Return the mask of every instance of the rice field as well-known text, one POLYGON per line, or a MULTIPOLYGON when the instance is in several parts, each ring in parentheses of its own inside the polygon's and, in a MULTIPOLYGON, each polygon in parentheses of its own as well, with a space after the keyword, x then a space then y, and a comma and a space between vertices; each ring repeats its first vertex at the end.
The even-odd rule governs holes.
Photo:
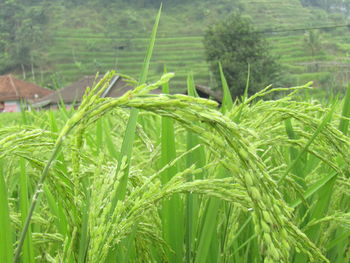
POLYGON ((189 95, 169 95, 174 73, 165 73, 152 83, 147 78, 159 20, 160 12, 157 17, 139 79, 131 80, 135 85, 135 89, 118 98, 99 98, 116 72, 111 71, 99 82, 88 90, 78 109, 39 112, 35 111, 0 115, 0 262, 166 262, 266 262, 332 262, 345 263, 350 261, 349 245, 350 227, 349 200, 349 146, 350 88, 345 96, 326 105, 311 99, 300 100, 300 96, 312 88, 312 83, 285 89, 268 87, 251 97, 244 96, 238 102, 231 99, 223 73, 222 78, 224 96, 221 108, 215 101, 198 98, 192 75, 188 74, 187 85, 189 95), (150 95, 150 91, 159 87, 163 87, 163 95, 150 95), (276 100, 268 100, 270 94, 284 94, 290 92, 276 100))
MULTIPOLYGON (((186 80, 188 72, 193 72, 196 82, 201 85, 216 86, 217 84, 210 76, 209 66, 205 58, 205 50, 203 44, 203 37, 206 27, 219 21, 236 8, 244 15, 250 17, 258 32, 267 32, 261 35, 268 40, 271 52, 282 66, 285 76, 285 86, 296 85, 313 80, 316 87, 321 87, 325 94, 331 93, 332 88, 345 89, 349 80, 348 71, 350 63, 347 55, 349 47, 346 28, 342 28, 330 30, 320 30, 320 49, 315 56, 311 56, 309 48, 305 44, 305 31, 287 32, 291 29, 316 27, 321 24, 326 25, 347 24, 347 19, 338 17, 323 11, 303 6, 299 0, 267 0, 249 1, 223 0, 213 4, 209 1, 201 1, 194 4, 188 1, 185 5, 174 8, 165 7, 162 17, 162 22, 158 31, 157 42, 149 71, 149 81, 155 81, 163 71, 164 64, 171 71, 175 71, 176 75, 172 81, 172 90, 179 92, 186 87, 186 80), (328 62, 339 62, 347 65, 346 68, 334 64, 329 67, 328 62), (319 62, 319 68, 310 66, 315 61, 319 62), (339 71, 346 71, 344 75, 337 76, 339 71), (300 78, 300 74, 310 74, 310 76, 300 78), (280 32, 267 33, 275 30, 280 32), (335 77, 328 77, 332 73, 335 77)), ((45 63, 39 67, 36 77, 40 76, 40 85, 57 85, 62 87, 75 81, 85 75, 95 74, 96 71, 105 72, 112 69, 137 78, 143 61, 144 51, 147 47, 149 31, 152 29, 154 9, 147 8, 143 10, 118 8, 118 16, 112 17, 105 9, 97 10, 83 6, 73 9, 63 9, 55 13, 49 26, 52 33, 52 42, 45 52, 45 63)))

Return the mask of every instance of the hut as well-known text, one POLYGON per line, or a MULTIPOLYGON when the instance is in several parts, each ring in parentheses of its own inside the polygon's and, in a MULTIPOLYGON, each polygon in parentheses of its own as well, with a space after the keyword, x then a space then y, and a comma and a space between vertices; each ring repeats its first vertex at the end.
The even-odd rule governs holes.
MULTIPOLYGON (((97 77, 94 74, 89 76, 85 76, 73 83, 37 101, 33 106, 36 108, 40 108, 55 109, 61 104, 68 108, 74 106, 78 106, 81 102, 86 91, 87 87, 91 87, 100 80, 103 76, 101 75, 97 77)), ((127 82, 120 76, 114 76, 106 90, 101 94, 101 97, 114 97, 114 98, 122 96, 126 92, 134 88, 134 87, 127 82)), ((221 104, 221 95, 213 91, 208 87, 196 85, 196 90, 199 96, 203 98, 210 98, 215 100, 221 104)), ((161 94, 162 92, 160 88, 151 91, 151 93, 156 94, 161 94)), ((187 94, 186 89, 179 93, 187 94)))
MULTIPOLYGON (((213 100, 219 103, 220 106, 222 102, 222 95, 220 92, 212 90, 212 89, 206 86, 198 85, 195 86, 197 94, 200 98, 204 98, 213 100)), ((187 95, 188 94, 187 91, 183 93, 187 95)))
MULTIPOLYGON (((34 105, 34 107, 49 108, 54 109, 58 107, 62 102, 66 107, 77 106, 81 103, 87 87, 92 87, 96 83, 103 77, 102 75, 97 77, 93 75, 89 76, 85 76, 77 81, 61 89, 56 92, 45 97, 37 101, 34 105)), ((129 90, 135 88, 125 81, 122 77, 118 76, 114 76, 106 90, 101 94, 101 97, 119 97, 129 90)), ((152 93, 158 94, 162 91, 158 90, 154 90, 152 93)))
POLYGON ((21 103, 27 105, 35 102, 35 101, 52 93, 54 91, 44 88, 38 86, 38 85, 21 80, 16 78, 13 75, 9 74, 0 76, 0 112, 19 112, 21 109, 21 103))

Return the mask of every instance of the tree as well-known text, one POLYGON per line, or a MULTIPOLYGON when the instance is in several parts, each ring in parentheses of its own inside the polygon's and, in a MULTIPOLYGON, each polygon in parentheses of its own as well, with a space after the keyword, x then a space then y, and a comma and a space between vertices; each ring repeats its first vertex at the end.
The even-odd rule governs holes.
MULTIPOLYGON (((30 67, 33 69, 35 57, 38 53, 38 49, 42 48, 47 39, 43 36, 47 36, 46 32, 44 32, 48 19, 44 5, 39 5, 29 6, 25 5, 25 1, 15 0, 6 0, 2 2, 0 0, 0 73, 1 73, 21 67, 23 71, 25 67, 30 67)), ((39 54, 38 57, 42 57, 39 54)))
POLYGON ((312 6, 321 8, 327 11, 329 11, 332 6, 339 6, 343 4, 343 3, 347 1, 348 0, 301 0, 301 4, 302 4, 305 6, 312 6))
POLYGON ((312 57, 314 61, 312 66, 311 69, 315 71, 318 71, 318 64, 315 59, 316 55, 319 55, 322 50, 322 40, 320 34, 318 30, 310 30, 304 33, 304 46, 306 50, 312 57))
POLYGON ((249 94, 253 94, 258 90, 270 84, 276 83, 280 75, 279 72, 280 67, 276 62, 274 57, 269 52, 267 42, 263 39, 261 34, 257 33, 248 19, 244 18, 238 14, 232 14, 229 18, 223 21, 209 27, 205 33, 204 42, 207 58, 212 72, 218 84, 221 83, 218 63, 220 61, 233 97, 237 97, 243 94, 247 83, 248 67, 250 72, 249 83, 249 94))

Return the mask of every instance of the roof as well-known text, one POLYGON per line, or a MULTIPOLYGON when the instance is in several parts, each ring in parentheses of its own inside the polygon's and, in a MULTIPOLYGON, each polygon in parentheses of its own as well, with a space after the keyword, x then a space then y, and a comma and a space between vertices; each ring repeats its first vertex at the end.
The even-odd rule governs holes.
MULTIPOLYGON (((86 91, 87 87, 93 87, 104 75, 97 76, 97 79, 95 75, 91 75, 89 76, 85 76, 73 83, 37 101, 33 106, 36 107, 46 107, 50 105, 58 105, 62 100, 66 105, 73 104, 80 104, 86 91)), ((101 94, 101 97, 112 97, 116 98, 121 96, 128 91, 134 89, 134 87, 123 80, 123 78, 119 76, 114 76, 106 90, 101 94)), ((211 98, 215 100, 220 103, 222 99, 222 95, 212 90, 208 87, 196 85, 196 89, 199 96, 203 98, 211 98)), ((158 94, 162 93, 161 89, 156 89, 151 91, 152 94, 158 94)), ((187 90, 182 93, 187 95, 187 90)))
POLYGON ((203 98, 210 98, 220 103, 221 104, 223 95, 219 92, 214 91, 208 87, 199 85, 196 85, 196 89, 199 96, 203 98))
MULTIPOLYGON (((196 91, 199 97, 202 98, 210 99, 214 100, 220 104, 222 103, 222 97, 223 97, 221 92, 215 91, 208 87, 200 85, 195 85, 196 91)), ((187 89, 183 91, 182 94, 188 95, 188 91, 187 89)))
POLYGON ((13 75, 9 74, 0 76, 0 101, 19 100, 35 100, 51 94, 53 91, 45 88, 39 87, 40 86, 15 78, 13 75))
MULTIPOLYGON (((79 104, 82 100, 85 93, 87 87, 91 87, 99 81, 103 76, 101 75, 96 78, 93 74, 90 76, 85 76, 77 81, 39 100, 34 106, 38 107, 58 104, 62 101, 66 104, 70 104, 74 103, 79 104)), ((114 76, 111 81, 109 87, 102 93, 101 97, 119 97, 129 90, 132 90, 134 87, 129 84, 125 81, 119 76, 114 76)), ((159 94, 162 91, 158 90, 153 90, 151 93, 159 94)))
MULTIPOLYGON (((80 102, 82 99, 87 87, 92 87, 95 81, 95 76, 84 76, 83 78, 57 91, 41 99, 39 102, 43 102, 41 101, 48 102, 45 104, 58 104, 63 100, 65 104, 70 104, 74 102, 80 102)), ((102 78, 100 77, 96 78, 96 83, 102 78)))

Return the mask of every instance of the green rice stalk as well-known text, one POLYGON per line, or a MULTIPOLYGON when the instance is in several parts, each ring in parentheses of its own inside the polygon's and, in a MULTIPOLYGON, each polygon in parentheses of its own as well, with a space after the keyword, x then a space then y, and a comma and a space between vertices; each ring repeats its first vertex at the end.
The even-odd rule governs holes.
MULTIPOLYGON (((164 200, 162 204, 162 212, 161 210, 163 227, 164 239, 169 245, 171 249, 168 254, 169 262, 183 262, 183 238, 184 240, 183 204, 179 195, 175 195, 168 200, 164 200)), ((162 117, 161 124, 161 145, 160 168, 165 166, 176 158, 176 149, 175 134, 173 120, 167 117, 162 117)), ((178 171, 177 165, 174 165, 165 170, 160 176, 162 184, 167 184, 178 171)), ((169 93, 169 87, 168 83, 163 83, 163 93, 165 94, 169 93)))
MULTIPOLYGON (((19 197, 22 223, 23 225, 25 224, 25 220, 27 216, 29 201, 28 196, 29 198, 28 189, 28 183, 25 164, 25 160, 21 158, 19 161, 20 167, 20 199, 19 197)), ((34 249, 32 239, 32 232, 30 227, 29 227, 25 241, 24 241, 22 258, 23 262, 26 262, 31 263, 35 262, 34 257, 34 249)))
POLYGON ((222 107, 222 111, 225 115, 226 112, 231 110, 234 104, 232 98, 231 93, 228 86, 226 78, 225 78, 221 63, 220 61, 219 64, 219 68, 221 80, 223 92, 222 107))
POLYGON ((294 167, 298 162, 299 160, 308 149, 309 147, 314 141, 319 134, 323 131, 325 127, 330 121, 334 113, 336 104, 334 104, 331 109, 326 115, 320 124, 317 128, 315 132, 309 140, 305 146, 299 153, 297 156, 289 166, 286 171, 284 175, 278 180, 279 185, 280 184, 286 176, 294 167))
POLYGON ((107 80, 111 79, 111 74, 114 73, 109 73, 103 78, 101 80, 91 91, 88 89, 80 106, 78 111, 74 114, 72 118, 68 120, 66 124, 61 131, 57 139, 53 150, 51 156, 46 164, 46 165, 39 180, 35 191, 32 200, 26 220, 19 239, 13 262, 17 263, 19 260, 22 248, 30 223, 32 217, 41 192, 43 188, 44 183, 49 173, 50 168, 52 163, 56 158, 61 149, 62 144, 65 138, 68 134, 81 120, 85 114, 95 102, 97 100, 99 93, 103 92, 104 89, 107 88, 108 84, 107 80))
MULTIPOLYGON (((348 133, 349 122, 350 112, 350 85, 348 85, 346 92, 346 93, 342 110, 341 117, 338 129, 345 135, 349 134, 348 133)), ((343 257, 343 256, 346 252, 347 248, 347 244, 344 242, 342 243, 337 243, 336 247, 332 247, 332 249, 329 253, 333 258, 333 262, 338 263, 342 263, 343 257)), ((338 229, 337 229, 334 235, 334 239, 339 240, 338 237, 348 236, 350 235, 349 231, 344 231, 344 230, 340 228, 338 229)), ((345 204, 349 202, 349 197, 345 197, 342 201, 345 204)), ((337 217, 343 219, 347 217, 345 216, 340 216, 342 217, 337 217)), ((333 242, 332 246, 336 246, 334 244, 333 242)))
MULTIPOLYGON (((120 165, 122 159, 126 156, 129 164, 131 160, 132 148, 135 134, 138 115, 138 109, 131 109, 130 118, 128 122, 118 161, 118 165, 120 165)), ((150 62, 152 56, 155 43, 156 40, 156 36, 160 19, 161 13, 162 5, 161 3, 153 28, 148 48, 143 65, 139 81, 139 85, 146 83, 147 78, 149 70, 150 62)), ((119 187, 116 198, 113 204, 118 200, 122 200, 125 198, 127 181, 128 179, 128 168, 126 168, 125 175, 121 179, 121 183, 120 181, 119 187)), ((117 173, 120 171, 117 169, 117 173)))
MULTIPOLYGON (((199 202, 198 196, 189 193, 187 196, 186 211, 186 232, 185 236, 186 258, 186 262, 192 262, 193 249, 192 247, 194 244, 194 236, 197 230, 199 202)), ((205 163, 204 156, 202 155, 203 151, 202 147, 197 150, 187 155, 186 162, 187 168, 197 163, 197 168, 203 167, 205 163)), ((199 145, 199 140, 197 136, 191 132, 187 132, 187 151, 199 145)), ((193 74, 189 74, 187 80, 187 91, 189 96, 198 97, 195 87, 193 76, 193 74)), ((193 181, 194 178, 191 175, 188 179, 188 181, 193 181)))
POLYGON ((250 80, 250 72, 251 72, 250 68, 250 64, 248 63, 247 75, 246 86, 244 91, 243 100, 243 101, 247 99, 248 97, 248 92, 250 80))
MULTIPOLYGON (((199 229, 200 233, 199 237, 198 246, 196 249, 195 260, 193 261, 197 263, 202 262, 206 262, 207 257, 210 252, 210 247, 213 241, 214 242, 213 238, 216 234, 215 230, 217 226, 217 222, 219 209, 222 203, 218 199, 214 198, 209 199, 203 216, 202 225, 201 229, 199 229)), ((225 170, 222 168, 219 169, 218 178, 225 178, 227 175, 225 170)))
MULTIPOLYGON (((347 195, 345 176, 343 170, 349 162, 348 156, 349 140, 329 121, 320 132, 319 115, 328 116, 328 110, 320 106, 302 102, 289 101, 290 97, 278 101, 254 102, 249 97, 241 109, 240 126, 218 111, 216 103, 200 98, 168 94, 148 95, 149 91, 167 83, 174 74, 165 74, 158 82, 141 85, 119 98, 99 98, 96 87, 86 94, 81 106, 64 127, 56 140, 61 139, 61 146, 69 148, 71 142, 77 139, 80 123, 88 130, 97 121, 109 113, 114 114, 125 108, 135 108, 148 111, 155 120, 155 115, 176 120, 181 125, 172 127, 172 133, 186 134, 186 129, 197 136, 201 146, 195 146, 191 153, 205 146, 207 165, 200 169, 192 164, 188 166, 174 151, 161 172, 153 166, 161 152, 159 146, 150 151, 142 138, 136 138, 134 144, 135 156, 139 156, 141 160, 134 159, 128 171, 129 179, 126 185, 125 198, 112 207, 112 203, 128 162, 126 157, 119 163, 121 170, 117 174, 113 156, 107 152, 100 151, 99 160, 94 157, 94 140, 84 133, 85 144, 81 147, 78 194, 89 199, 74 201, 74 183, 67 178, 75 164, 68 157, 66 161, 68 173, 64 174, 58 163, 50 167, 50 176, 46 176, 44 190, 48 202, 40 202, 41 213, 53 215, 49 231, 62 231, 54 220, 63 208, 69 223, 74 222, 68 229, 69 234, 63 237, 54 233, 33 235, 34 245, 40 236, 58 246, 64 241, 63 248, 54 255, 49 250, 45 258, 69 259, 69 255, 92 262, 103 262, 129 258, 135 261, 165 261, 170 250, 162 237, 160 215, 161 203, 181 194, 197 194, 204 195, 199 207, 199 231, 192 236, 199 241, 191 244, 193 256, 192 260, 217 261, 225 247, 227 258, 241 262, 290 262, 298 252, 308 256, 308 261, 328 261, 322 253, 327 244, 331 244, 334 225, 325 231, 316 246, 300 228, 300 222, 309 223, 315 216, 315 207, 313 201, 305 215, 298 217, 299 204, 293 208, 286 202, 287 198, 298 200, 293 188, 286 192, 284 185, 278 186, 276 182, 288 170, 289 147, 300 148, 299 153, 308 145, 306 152, 313 158, 307 165, 306 190, 303 197, 316 202, 321 189, 335 176, 343 175, 341 179, 334 182, 340 190, 332 194, 332 198, 324 214, 317 220, 321 220, 326 215, 331 217, 340 206, 337 202, 347 195), (294 118, 292 130, 296 134, 295 139, 286 136, 285 119, 294 118), (220 204, 216 212, 209 215, 205 200, 219 200, 220 204), (236 239, 231 236, 240 231, 237 225, 240 221, 244 222, 250 215, 251 219, 236 239), (177 170, 163 184, 164 177, 174 166, 177 170), (204 227, 212 233, 210 241, 203 245, 208 234, 203 232, 204 227), (54 203, 58 196, 62 201, 60 210, 54 203), (238 213, 239 221, 230 216, 231 210, 238 213), (78 207, 84 211, 71 213, 78 207), (89 219, 83 219, 85 211, 89 219), (320 181, 318 172, 323 176, 320 181), (228 201, 229 205, 220 200, 228 201), (197 179, 190 181, 190 177, 197 179), (70 216, 76 217, 73 221, 70 216)), ((57 146, 52 144, 53 133, 32 129, 21 131, 16 128, 0 129, 0 150, 2 159, 31 154, 32 149, 43 143, 33 156, 25 158, 36 169, 43 169, 47 161, 37 157, 39 151, 53 152, 57 146)), ((173 147, 181 154, 186 148, 186 136, 178 136, 179 143, 173 147)), ((32 226, 42 232, 36 213, 32 213, 32 226)), ((20 226, 19 216, 11 213, 11 221, 20 226)), ((294 182, 294 174, 288 173, 284 182, 294 182)), ((310 226, 310 229, 331 224, 325 219, 321 224, 310 226)), ((114 128, 110 138, 117 138, 120 132, 114 128)), ((13 193, 13 182, 11 178, 8 192, 13 193)), ((272 91, 268 88, 254 98, 272 91)), ((232 109, 229 115, 237 113, 238 106, 232 109)), ((5 168, 10 175, 13 165, 5 168)), ((156 132, 149 137, 156 141, 156 132)), ((106 82, 114 75, 107 74, 106 82)), ((182 246, 185 237, 182 233, 182 246)))
POLYGON ((4 263, 8 263, 12 262, 13 256, 13 242, 12 244, 13 237, 12 226, 11 228, 9 209, 9 203, 6 183, 5 180, 4 168, 2 159, 0 159, 0 223, 1 227, 0 236, 0 258, 4 263))
MULTIPOLYGON (((342 111, 342 116, 348 118, 350 118, 350 83, 349 85, 346 92, 344 103, 342 111)), ((343 134, 347 135, 348 131, 349 121, 349 119, 342 118, 340 121, 339 125, 339 129, 343 134)))

